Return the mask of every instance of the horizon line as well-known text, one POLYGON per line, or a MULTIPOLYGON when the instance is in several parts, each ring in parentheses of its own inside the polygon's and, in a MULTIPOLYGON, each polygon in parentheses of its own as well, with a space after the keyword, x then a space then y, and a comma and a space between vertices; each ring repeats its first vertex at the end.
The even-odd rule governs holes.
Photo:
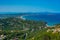
POLYGON ((39 13, 43 12, 50 13, 60 13, 60 11, 56 12, 57 11, 49 11, 51 12, 47 11, 42 11, 40 12, 0 12, 1 13, 39 13))

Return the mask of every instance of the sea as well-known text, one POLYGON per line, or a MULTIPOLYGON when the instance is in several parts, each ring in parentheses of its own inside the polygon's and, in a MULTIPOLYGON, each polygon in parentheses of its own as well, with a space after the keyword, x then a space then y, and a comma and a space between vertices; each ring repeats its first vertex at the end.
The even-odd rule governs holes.
POLYGON ((31 14, 22 16, 23 19, 26 20, 30 20, 39 21, 43 21, 47 22, 48 27, 49 26, 53 26, 57 24, 60 24, 60 13, 33 13, 35 14, 31 14))
POLYGON ((6 13, 1 14, 0 12, 0 18, 5 17, 11 17, 16 16, 14 17, 19 16, 21 17, 19 18, 22 18, 24 20, 30 20, 39 21, 43 21, 47 22, 48 27, 49 26, 52 26, 56 24, 60 24, 60 13, 57 13, 45 12, 33 13, 29 12, 31 13, 10 13, 12 12, 6 14, 6 13))

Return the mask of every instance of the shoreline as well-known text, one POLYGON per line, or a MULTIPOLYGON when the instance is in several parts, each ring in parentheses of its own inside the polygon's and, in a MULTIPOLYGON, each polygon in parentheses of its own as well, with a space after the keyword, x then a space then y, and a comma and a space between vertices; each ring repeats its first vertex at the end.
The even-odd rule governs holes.
MULTIPOLYGON (((22 19, 25 20, 27 19, 23 17, 23 16, 27 16, 28 15, 24 15, 19 17, 22 19)), ((48 28, 49 27, 55 27, 47 24, 46 24, 48 28)))
MULTIPOLYGON (((51 23, 47 23, 47 27, 54 27, 54 24, 53 23, 49 24, 51 23)), ((21 15, 20 18, 24 20, 25 20, 27 19, 23 16, 30 16, 28 15, 21 15)), ((57 24, 56 22, 55 24, 57 24)))
POLYGON ((27 19, 22 17, 25 15, 19 17, 22 19, 25 20, 27 19))
POLYGON ((23 17, 26 16, 30 16, 28 15, 21 15, 20 17, 21 19, 25 20, 27 19, 23 17))

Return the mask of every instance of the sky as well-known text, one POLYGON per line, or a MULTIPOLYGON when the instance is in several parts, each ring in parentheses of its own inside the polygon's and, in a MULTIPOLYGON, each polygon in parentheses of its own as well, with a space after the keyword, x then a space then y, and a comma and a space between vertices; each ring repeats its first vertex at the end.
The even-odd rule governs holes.
POLYGON ((60 12, 60 0, 0 0, 0 12, 46 12, 44 11, 48 12, 46 11, 51 12, 60 12))

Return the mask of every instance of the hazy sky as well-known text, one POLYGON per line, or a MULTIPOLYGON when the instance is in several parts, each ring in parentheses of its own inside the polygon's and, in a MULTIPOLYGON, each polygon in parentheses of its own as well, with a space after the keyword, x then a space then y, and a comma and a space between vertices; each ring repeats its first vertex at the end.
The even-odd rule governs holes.
POLYGON ((0 0, 0 12, 43 12, 47 11, 52 12, 60 12, 60 0, 0 0))

